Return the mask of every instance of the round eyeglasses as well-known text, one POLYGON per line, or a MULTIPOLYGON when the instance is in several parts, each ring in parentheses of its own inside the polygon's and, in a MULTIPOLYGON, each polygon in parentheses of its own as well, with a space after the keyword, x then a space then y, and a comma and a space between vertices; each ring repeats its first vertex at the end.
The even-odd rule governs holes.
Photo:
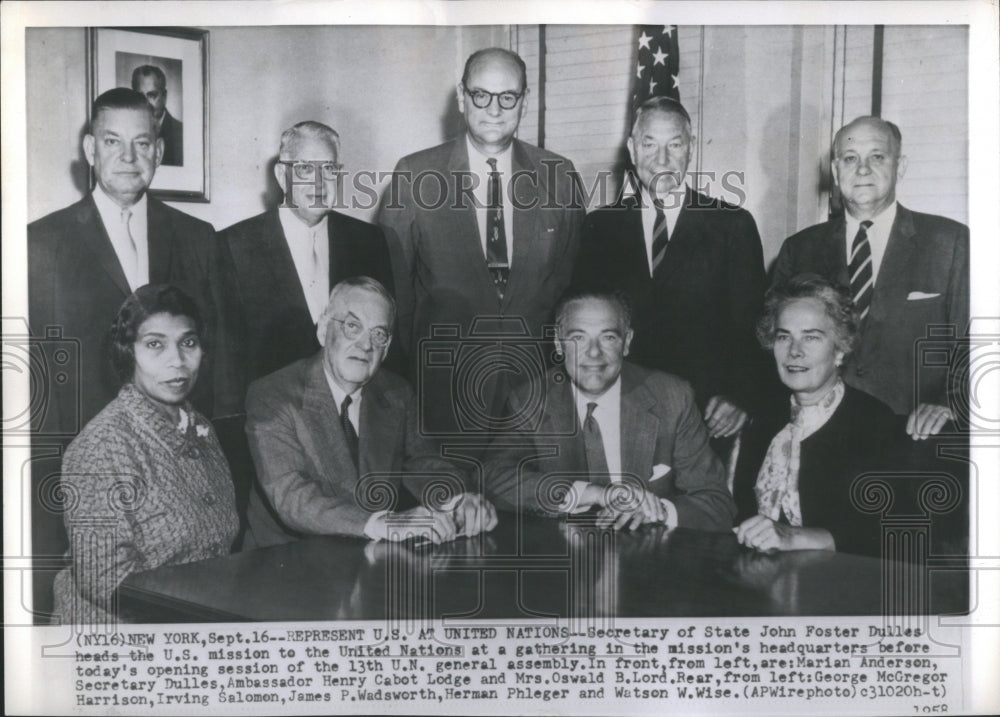
MULTIPOLYGON (((345 337, 350 340, 355 340, 361 337, 365 330, 361 323, 354 319, 339 319, 331 317, 331 320, 340 323, 342 327, 342 331, 345 337)), ((375 327, 368 330, 368 334, 373 345, 378 348, 382 348, 389 343, 391 336, 388 330, 381 327, 375 327)))
POLYGON ((494 93, 479 89, 470 90, 465 88, 465 92, 470 96, 475 107, 484 109, 488 107, 496 97, 500 108, 504 110, 509 110, 514 108, 524 94, 524 91, 518 93, 511 91, 506 91, 498 93, 494 93))

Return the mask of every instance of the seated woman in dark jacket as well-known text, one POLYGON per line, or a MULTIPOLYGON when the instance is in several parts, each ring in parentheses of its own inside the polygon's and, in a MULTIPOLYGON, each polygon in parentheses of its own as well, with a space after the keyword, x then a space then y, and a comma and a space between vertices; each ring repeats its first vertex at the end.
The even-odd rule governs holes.
POLYGON ((819 549, 881 555, 881 535, 879 517, 861 512, 851 501, 851 484, 857 476, 886 466, 904 434, 902 423, 885 404, 865 393, 844 385, 839 369, 855 340, 858 321, 848 293, 818 276, 806 274, 773 288, 766 297, 764 314, 757 328, 761 345, 772 350, 781 382, 791 391, 790 412, 781 421, 758 423, 747 430, 733 493, 739 509, 737 535, 741 543, 761 551, 819 549))
POLYGON ((201 343, 202 322, 195 302, 172 285, 146 285, 136 290, 122 305, 111 331, 113 361, 123 384, 117 397, 92 419, 67 449, 62 466, 62 485, 72 566, 57 574, 54 587, 56 612, 63 622, 107 623, 119 618, 114 591, 129 573, 229 554, 238 529, 233 486, 228 467, 210 423, 186 402, 197 381, 203 353, 201 343))

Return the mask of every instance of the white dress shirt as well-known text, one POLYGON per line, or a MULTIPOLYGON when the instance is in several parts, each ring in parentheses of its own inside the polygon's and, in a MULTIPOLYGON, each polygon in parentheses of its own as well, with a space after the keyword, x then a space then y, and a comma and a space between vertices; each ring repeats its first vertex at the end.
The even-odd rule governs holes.
MULTIPOLYGON (((487 211, 489 204, 488 186, 490 170, 487 160, 488 156, 481 153, 466 137, 468 152, 470 171, 479 181, 471 178, 466 181, 476 184, 471 193, 475 200, 476 214, 484 260, 487 256, 487 211)), ((507 253, 508 266, 512 266, 513 254, 513 208, 508 187, 512 174, 512 145, 495 157, 497 161, 497 170, 500 174, 502 192, 504 225, 507 253)))
MULTIPOLYGON (((571 385, 581 431, 587 415, 588 403, 597 403, 592 415, 599 425, 611 482, 621 482, 622 467, 621 444, 621 380, 620 376, 606 392, 596 399, 585 397, 573 383, 571 385)), ((591 506, 581 502, 583 492, 590 483, 589 481, 575 481, 572 486, 572 493, 567 495, 563 503, 564 509, 572 509, 573 513, 587 511, 591 506)), ((677 526, 677 515, 676 508, 671 501, 661 498, 660 500, 667 514, 666 524, 670 529, 677 526)), ((640 480, 650 478, 639 476, 640 480)))
MULTIPOLYGON (((642 187, 640 196, 643 231, 648 264, 651 277, 653 272, 653 233, 656 217, 656 207, 646 188, 642 187)), ((682 186, 675 192, 659 197, 666 220, 668 241, 676 225, 680 213, 686 201, 686 186, 682 186)))
POLYGON ((147 215, 148 203, 146 193, 132 206, 128 210, 131 214, 126 228, 122 208, 117 204, 97 185, 92 194, 101 219, 131 290, 149 283, 148 219, 147 215), (134 251, 135 263, 131 260, 134 251))
POLYGON ((328 225, 326 216, 312 228, 308 226, 294 215, 291 209, 279 209, 279 218, 313 322, 317 323, 327 303, 330 289, 329 282, 329 267, 330 263, 328 225))
MULTIPOLYGON (((898 203, 894 202, 881 213, 871 219, 872 224, 866 231, 871 252, 873 285, 877 282, 880 266, 883 259, 893 224, 896 216, 898 203)), ((853 242, 862 221, 853 217, 845 211, 846 229, 846 238, 845 245, 847 265, 850 266, 853 242)))

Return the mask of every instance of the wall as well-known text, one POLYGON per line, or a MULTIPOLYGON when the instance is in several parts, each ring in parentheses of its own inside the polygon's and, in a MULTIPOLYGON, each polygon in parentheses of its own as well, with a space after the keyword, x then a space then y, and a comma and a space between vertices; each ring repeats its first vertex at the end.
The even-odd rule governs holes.
MULTIPOLYGON (((500 26, 452 27, 326 27, 210 28, 210 99, 211 203, 174 203, 179 208, 220 228, 264 210, 266 196, 275 190, 270 170, 281 131, 299 120, 316 119, 335 127, 342 137, 342 162, 351 170, 391 171, 400 156, 441 142, 461 126, 453 92, 466 55, 478 48, 507 42, 507 29, 500 26)), ((28 136, 28 216, 31 221, 81 198, 86 189, 86 165, 79 147, 87 115, 85 29, 30 29, 27 36, 28 136)), ((374 208, 346 211, 370 220, 374 208)))

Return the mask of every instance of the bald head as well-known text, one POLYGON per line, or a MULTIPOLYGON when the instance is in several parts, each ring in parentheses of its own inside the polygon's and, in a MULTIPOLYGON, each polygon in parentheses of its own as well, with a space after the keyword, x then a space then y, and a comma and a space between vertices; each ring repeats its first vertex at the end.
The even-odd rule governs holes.
POLYGON ((512 51, 502 48, 494 47, 480 50, 470 55, 466 61, 462 78, 463 85, 469 87, 469 78, 479 68, 496 63, 509 66, 516 70, 520 78, 520 86, 517 91, 523 91, 527 85, 526 76, 526 66, 521 57, 512 51))
POLYGON ((874 219, 895 202, 895 187, 898 179, 904 175, 907 159, 901 155, 901 133, 895 124, 876 117, 859 117, 837 132, 834 142, 832 168, 833 178, 840 190, 845 209, 850 216, 860 221, 874 219))

